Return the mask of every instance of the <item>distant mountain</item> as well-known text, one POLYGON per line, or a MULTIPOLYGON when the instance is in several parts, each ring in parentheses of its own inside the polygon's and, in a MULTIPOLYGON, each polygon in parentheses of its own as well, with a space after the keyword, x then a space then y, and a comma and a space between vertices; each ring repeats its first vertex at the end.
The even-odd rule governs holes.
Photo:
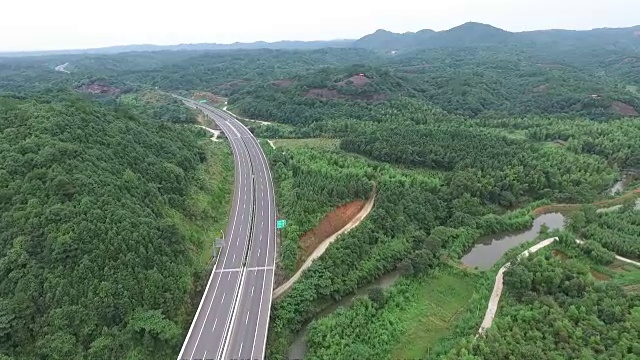
POLYGON ((427 29, 416 32, 409 32, 402 34, 395 33, 382 29, 380 29, 372 34, 363 37, 352 44, 355 47, 384 50, 390 50, 414 47, 430 38, 430 37, 437 32, 427 29))
POLYGON ((355 47, 388 52, 430 48, 505 45, 538 45, 568 48, 583 46, 626 47, 640 48, 640 26, 625 28, 608 28, 579 31, 571 30, 545 30, 522 32, 510 32, 490 25, 474 22, 469 22, 448 30, 440 31, 425 29, 417 32, 395 33, 380 29, 357 40, 303 41, 287 41, 267 42, 261 41, 249 43, 218 44, 212 43, 168 45, 132 45, 116 46, 92 49, 0 53, 0 56, 20 56, 74 54, 112 54, 126 52, 172 51, 189 50, 224 50, 247 49, 313 49, 333 47, 342 48, 355 47))
POLYGON ((432 30, 422 30, 418 32, 400 34, 382 30, 378 30, 357 40, 353 43, 354 47, 385 51, 395 51, 425 48, 478 46, 493 45, 526 44, 552 45, 566 47, 589 45, 594 46, 629 46, 640 48, 640 26, 628 28, 598 29, 581 31, 567 30, 546 30, 523 32, 510 32, 490 25, 473 22, 469 22, 451 29, 437 32, 432 30))
POLYGON ((0 52, 0 56, 30 56, 51 55, 74 54, 113 54, 127 52, 173 51, 190 50, 223 50, 246 49, 315 49, 333 47, 351 47, 354 40, 332 40, 328 41, 287 41, 267 42, 261 41, 249 43, 242 43, 238 42, 231 44, 202 43, 196 44, 162 45, 141 44, 137 45, 130 45, 114 46, 101 48, 68 50, 38 51, 20 52, 0 52))

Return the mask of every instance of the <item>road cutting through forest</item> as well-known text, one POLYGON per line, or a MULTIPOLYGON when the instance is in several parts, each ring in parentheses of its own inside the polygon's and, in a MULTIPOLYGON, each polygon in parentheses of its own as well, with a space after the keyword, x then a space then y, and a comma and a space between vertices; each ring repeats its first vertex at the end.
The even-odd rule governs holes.
POLYGON ((357 215, 347 224, 342 228, 330 236, 317 246, 302 265, 298 271, 287 281, 272 292, 275 300, 276 299, 285 292, 290 289, 293 284, 297 281, 303 272, 305 270, 310 266, 312 262, 325 252, 329 245, 337 239, 341 235, 349 231, 359 225, 370 212, 373 207, 375 199, 375 193, 374 193, 357 215))
MULTIPOLYGON (((509 262, 501 267, 496 276, 496 280, 494 286, 488 305, 485 315, 477 334, 476 338, 490 328, 496 315, 500 298, 502 293, 504 272, 510 268, 512 262, 509 262)), ((516 261, 526 257, 549 245, 558 239, 556 236, 542 241, 538 243, 526 250, 517 257, 516 261)), ((620 256, 616 255, 616 259, 640 267, 640 263, 620 256)), ((583 240, 576 240, 577 244, 582 244, 583 240)))

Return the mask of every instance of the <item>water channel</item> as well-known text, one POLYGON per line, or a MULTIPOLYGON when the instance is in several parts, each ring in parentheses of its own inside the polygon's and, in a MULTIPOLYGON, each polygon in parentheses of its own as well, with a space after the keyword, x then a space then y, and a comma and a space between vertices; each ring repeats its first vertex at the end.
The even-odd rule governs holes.
MULTIPOLYGON (((381 277, 373 282, 362 287, 356 290, 356 292, 345 297, 339 301, 331 303, 313 318, 316 320, 322 318, 332 313, 340 307, 348 307, 353 299, 353 297, 366 295, 370 289, 376 287, 387 288, 394 284, 400 277, 400 273, 396 270, 381 277)), ((309 323, 304 325, 302 330, 297 333, 287 353, 287 358, 291 360, 296 359, 304 359, 307 350, 306 343, 306 338, 308 331, 308 327, 309 323)))

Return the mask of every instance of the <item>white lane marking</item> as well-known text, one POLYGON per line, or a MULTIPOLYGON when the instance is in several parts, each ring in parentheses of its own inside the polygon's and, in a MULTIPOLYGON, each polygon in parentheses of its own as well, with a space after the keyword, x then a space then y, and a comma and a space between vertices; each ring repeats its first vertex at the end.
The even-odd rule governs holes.
POLYGON ((235 261, 236 255, 234 252, 232 263, 236 262, 235 261))
POLYGON ((250 312, 247 312, 247 315, 245 320, 245 324, 249 323, 248 322, 248 318, 249 319, 250 312))
MULTIPOLYGON (((267 261, 269 261, 269 251, 272 240, 275 236, 275 227, 273 227, 272 211, 275 205, 274 206, 273 190, 271 186, 271 180, 272 178, 270 168, 264 164, 267 162, 264 154, 260 149, 259 154, 259 159, 263 168, 267 179, 267 192, 269 216, 269 227, 267 243, 267 261)), ((255 343, 260 320, 260 313, 262 305, 262 297, 264 294, 264 284, 266 281, 266 271, 263 280, 263 287, 261 295, 261 299, 258 317, 258 325, 255 330, 253 342, 251 358, 254 358, 255 343)), ((245 126, 233 118, 229 118, 229 122, 236 124, 244 131, 248 131, 245 126)), ((260 358, 264 357, 263 351, 266 344, 266 335, 263 340, 265 342, 260 350, 261 354, 260 358)), ((247 138, 251 138, 251 143, 257 146, 257 142, 253 136, 246 136, 247 138)), ((274 276, 271 279, 271 285, 270 289, 272 290, 273 286, 274 276)), ((272 300, 272 292, 269 290, 269 299, 272 300)), ((234 127, 233 129, 237 134, 237 130, 234 127)), ((268 310, 270 314, 270 306, 268 310)))
MULTIPOLYGON (((244 288, 244 283, 246 276, 246 272, 242 270, 240 284, 236 287, 236 291, 232 303, 232 312, 228 315, 224 333, 227 334, 225 343, 221 349, 222 353, 219 352, 217 357, 226 358, 227 351, 230 351, 230 343, 234 333, 235 333, 236 317, 243 301, 242 295, 244 288)), ((250 246, 250 229, 247 229, 246 233, 247 233, 243 254, 246 254, 250 246)), ((247 191, 250 195, 249 204, 254 204, 255 198, 253 183, 250 183, 251 191, 247 191)), ((250 205, 249 212, 249 218, 253 220, 254 214, 254 207, 250 205)), ((253 167, 249 167, 249 171, 253 173, 253 167)), ((250 151, 248 148, 249 156, 251 155, 250 151)), ((251 175, 253 180, 253 174, 251 175)))
MULTIPOLYGON (((192 353, 188 359, 192 360, 198 346, 201 335, 206 323, 219 286, 221 277, 218 277, 216 284, 214 288, 214 292, 208 307, 203 323, 196 339, 192 353)), ((212 273, 197 311, 188 334, 181 351, 179 357, 181 357, 187 344, 194 326, 199 316, 200 311, 209 289, 215 272, 212 273)), ((240 196, 236 196, 236 210, 234 215, 234 219, 229 237, 233 238, 240 200, 240 196)), ((225 250, 225 255, 223 259, 222 268, 224 268, 228 254, 228 247, 225 250)), ((239 167, 238 171, 240 178, 242 174, 242 168, 239 167)), ((231 146, 235 149, 235 145, 231 146)))
POLYGON ((257 255, 259 259, 260 251, 262 249, 258 248, 258 252, 257 255))
MULTIPOLYGON (((198 344, 207 319, 214 299, 220 282, 220 277, 219 277, 215 288, 214 293, 205 317, 202 327, 196 340, 196 344, 194 346, 194 350, 189 358, 192 359, 198 344)), ((232 224, 232 229, 229 237, 232 238, 235 231, 235 226, 237 218, 238 209, 239 209, 240 196, 237 196, 237 200, 236 211, 234 215, 234 220, 232 224)), ((243 166, 235 166, 238 168, 239 178, 242 179, 243 170, 243 166)), ((224 269, 228 253, 228 247, 225 252, 225 256, 223 260, 222 268, 224 269)), ((234 142, 230 142, 235 150, 236 146, 234 142)), ((224 301, 225 293, 223 293, 222 303, 224 301)), ((197 313, 195 318, 194 316, 194 325, 197 318, 197 313)), ((208 288, 204 290, 206 295, 208 288)), ((208 285, 210 285, 210 281, 208 285)), ((246 192, 245 197, 246 199, 246 192)), ((240 157, 240 155, 237 156, 240 157)), ((186 340, 185 343, 186 346, 186 340)))
POLYGON ((253 296, 255 285, 253 285, 251 291, 251 296, 253 296))
POLYGON ((217 270, 214 272, 238 272, 242 270, 241 268, 235 268, 233 269, 223 269, 217 270))
POLYGON ((245 269, 248 270, 255 270, 253 271, 262 270, 272 270, 276 267, 274 266, 266 266, 262 267, 252 267, 245 269))
MULTIPOLYGON (((228 280, 230 280, 231 274, 231 272, 229 272, 228 275, 228 280)), ((217 320, 217 319, 216 318, 216 320, 217 320)))
POLYGON ((217 317, 214 322, 214 324, 212 328, 212 332, 214 332, 214 330, 217 324, 217 319, 218 321, 217 317))
POLYGON ((240 346, 240 350, 238 354, 238 357, 240 357, 242 350, 243 346, 243 342, 241 342, 240 346))
POLYGON ((206 349, 203 355, 203 359, 206 359, 206 349))
MULTIPOLYGON (((269 262, 269 251, 271 243, 271 235, 275 236, 275 227, 272 226, 273 216, 271 212, 273 205, 272 189, 268 186, 267 191, 269 228, 267 238, 267 250, 266 261, 269 262)), ((260 327, 260 318, 263 301, 263 295, 264 295, 267 270, 263 275, 263 283, 259 308, 258 313, 258 318, 255 329, 252 347, 251 358, 254 358, 255 343, 257 338, 258 331, 260 327)), ((260 149, 260 159, 263 169, 268 181, 268 185, 271 184, 271 173, 269 168, 266 164, 266 159, 263 152, 260 149)), ((268 291, 269 300, 269 306, 271 303, 272 299, 273 281, 274 277, 272 275, 271 282, 270 291, 268 291)), ((263 352, 266 346, 266 335, 260 351, 261 353, 259 357, 263 359, 264 355, 263 352)), ((270 315, 271 306, 268 307, 267 322, 268 325, 268 319, 270 315)), ((274 251, 274 260, 275 258, 275 249, 274 251)))

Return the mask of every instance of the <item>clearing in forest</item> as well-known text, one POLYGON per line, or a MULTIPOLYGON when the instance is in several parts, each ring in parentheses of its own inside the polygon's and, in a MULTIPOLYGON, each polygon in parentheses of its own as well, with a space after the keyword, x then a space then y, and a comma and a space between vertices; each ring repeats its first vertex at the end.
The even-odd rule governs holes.
POLYGON ((440 339, 447 335, 452 327, 456 324, 458 317, 473 298, 476 280, 475 276, 462 274, 455 272, 448 273, 439 274, 434 278, 429 278, 422 281, 416 290, 411 303, 399 315, 406 324, 405 332, 393 350, 391 358, 396 359, 416 359, 423 358, 436 343, 440 339))
POLYGON ((619 101, 614 101, 612 104, 612 110, 617 113, 624 116, 638 116, 640 115, 636 110, 635 108, 630 105, 623 103, 619 101))

